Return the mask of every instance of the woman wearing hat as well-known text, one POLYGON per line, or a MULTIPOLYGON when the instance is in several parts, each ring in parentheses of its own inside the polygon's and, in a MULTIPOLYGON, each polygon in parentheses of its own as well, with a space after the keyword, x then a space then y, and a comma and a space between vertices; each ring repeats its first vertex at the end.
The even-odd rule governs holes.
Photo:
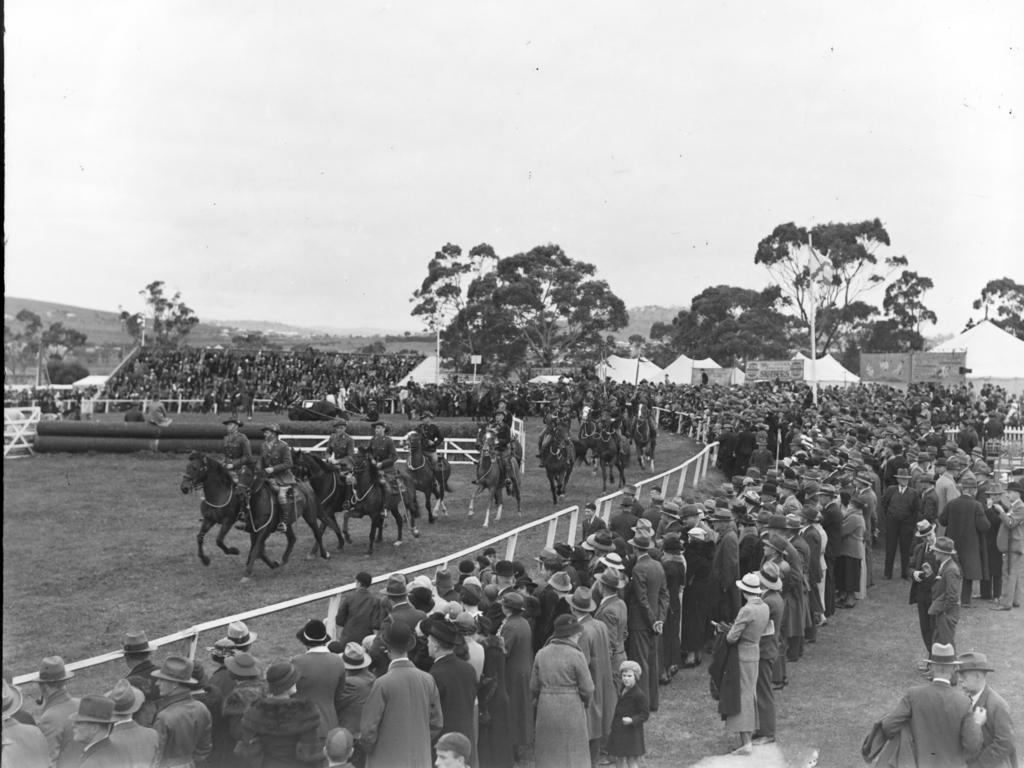
POLYGON ((322 751, 317 732, 320 722, 320 716, 314 704, 308 701, 291 698, 302 673, 293 665, 285 660, 269 665, 266 675, 268 693, 265 697, 254 702, 243 716, 241 726, 242 736, 236 746, 236 753, 250 761, 248 765, 264 768, 299 768, 319 765, 322 751))
POLYGON ((582 632, 576 616, 564 615, 556 619, 553 637, 538 653, 534 662, 530 682, 530 690, 536 703, 537 715, 534 748, 535 764, 537 768, 591 768, 591 759, 586 708, 594 692, 594 683, 585 658, 577 644, 582 632))
POLYGON ((511 591, 503 594, 499 603, 504 619, 498 632, 505 645, 506 653, 506 686, 509 698, 509 719, 507 723, 514 746, 520 751, 533 743, 534 703, 530 693, 530 677, 534 659, 531 626, 523 615, 526 603, 524 595, 511 591))
POLYGON ((763 591, 760 578, 756 572, 747 574, 735 584, 745 600, 726 636, 726 643, 737 646, 740 674, 740 711, 726 718, 727 732, 739 734, 741 742, 740 749, 743 753, 750 752, 753 732, 757 729, 756 691, 760 653, 760 639, 769 625, 769 607, 761 598, 763 591))
POLYGON ((841 528, 841 537, 836 550, 836 565, 835 584, 837 592, 836 605, 841 608, 854 608, 856 604, 856 595, 860 590, 862 562, 864 555, 864 532, 865 528, 864 513, 867 504, 861 497, 853 497, 843 510, 843 518, 841 528))
POLYGON ((681 611, 680 651, 685 655, 682 662, 684 668, 700 666, 702 655, 709 636, 710 622, 716 599, 715 588, 711 576, 715 550, 715 543, 709 540, 704 528, 694 527, 688 531, 685 552, 687 571, 681 611))
POLYGON ((227 735, 220 743, 215 743, 215 756, 219 750, 228 756, 221 761, 226 768, 243 768, 249 764, 245 758, 234 754, 235 745, 243 736, 241 724, 244 715, 251 705, 266 696, 266 688, 261 679, 261 672, 257 660, 249 652, 239 652, 225 659, 225 667, 233 679, 233 688, 224 700, 220 724, 227 735))
POLYGON ((480 766, 499 768, 513 768, 515 752, 509 727, 509 699, 506 683, 506 651, 501 637, 493 634, 490 620, 481 615, 476 617, 476 639, 484 649, 484 664, 477 692, 479 717, 478 748, 480 766))
POLYGON ((668 609, 661 636, 661 650, 662 658, 660 684, 668 684, 680 668, 682 661, 680 645, 681 631, 681 608, 682 592, 686 580, 687 562, 683 554, 683 544, 678 535, 668 535, 662 543, 662 562, 668 593, 668 609))

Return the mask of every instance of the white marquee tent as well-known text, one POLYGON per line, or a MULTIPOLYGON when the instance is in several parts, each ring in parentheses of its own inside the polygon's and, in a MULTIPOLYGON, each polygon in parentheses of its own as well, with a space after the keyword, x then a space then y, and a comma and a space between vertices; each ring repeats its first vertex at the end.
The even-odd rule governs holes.
POLYGON ((718 369, 722 367, 709 357, 702 360, 694 360, 683 354, 664 369, 664 375, 670 383, 681 384, 692 384, 692 369, 718 369))
MULTIPOLYGON (((815 371, 818 383, 822 386, 842 386, 860 383, 860 378, 848 370, 830 354, 818 359, 815 371)), ((810 358, 798 352, 791 360, 802 360, 804 364, 804 381, 812 381, 812 367, 810 358)))
POLYGON ((442 369, 438 379, 439 367, 439 358, 435 355, 430 355, 423 360, 411 371, 396 384, 400 387, 403 386, 414 380, 418 385, 433 384, 437 381, 442 380, 447 376, 447 372, 442 369))
POLYGON ((972 370, 967 376, 968 380, 979 386, 989 383, 1004 387, 1011 393, 1024 394, 1024 341, 1003 330, 990 321, 986 320, 928 351, 933 352, 949 352, 966 351, 966 367, 972 370))
POLYGON ((599 370, 600 375, 613 381, 632 383, 645 380, 655 383, 662 383, 665 379, 665 371, 646 358, 625 358, 614 355, 610 355, 604 362, 601 367, 604 371, 599 370))

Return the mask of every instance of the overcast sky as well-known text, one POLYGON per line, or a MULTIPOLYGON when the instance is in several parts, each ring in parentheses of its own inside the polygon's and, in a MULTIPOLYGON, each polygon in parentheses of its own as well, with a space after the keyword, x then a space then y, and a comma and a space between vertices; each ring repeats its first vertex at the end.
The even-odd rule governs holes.
POLYGON ((1024 279, 1018 232, 1024 204, 1024 51, 1024 2, 592 2, 196 2, 8 0, 4 5, 6 110, 5 293, 105 309, 142 308, 136 292, 153 279, 165 279, 202 317, 416 329, 408 300, 434 251, 449 240, 467 248, 487 241, 503 256, 555 241, 573 258, 592 262, 628 306, 684 304, 710 284, 764 287, 768 274, 752 262, 756 245, 776 224, 883 219, 897 253, 936 282, 928 301, 940 316, 935 334, 961 329, 984 282, 1003 275, 1024 279))

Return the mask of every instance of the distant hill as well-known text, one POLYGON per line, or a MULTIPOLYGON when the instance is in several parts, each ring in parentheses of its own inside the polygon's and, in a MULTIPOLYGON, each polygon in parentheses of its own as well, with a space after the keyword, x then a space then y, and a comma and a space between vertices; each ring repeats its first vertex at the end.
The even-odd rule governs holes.
POLYGON ((619 340, 624 341, 633 335, 640 335, 649 340, 651 327, 656 322, 670 322, 685 307, 679 306, 666 307, 650 305, 648 306, 636 307, 628 309, 630 321, 628 325, 613 335, 619 340))

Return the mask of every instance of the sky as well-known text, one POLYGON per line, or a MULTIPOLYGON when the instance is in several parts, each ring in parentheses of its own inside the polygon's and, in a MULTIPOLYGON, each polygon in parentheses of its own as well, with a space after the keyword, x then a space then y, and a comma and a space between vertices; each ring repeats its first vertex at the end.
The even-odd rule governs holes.
POLYGON ((764 288, 770 277, 752 261, 757 243, 778 224, 882 219, 893 243, 879 255, 903 255, 936 285, 926 299, 940 320, 925 336, 961 330, 984 283, 1001 276, 1024 280, 1016 226, 1024 207, 1024 2, 749 3, 745 2, 354 2, 9 0, 5 5, 5 294, 106 309, 141 309, 140 288, 161 278, 204 318, 269 320, 303 325, 419 329, 409 301, 435 251, 448 241, 468 248, 486 241, 503 257, 554 241, 572 258, 590 262, 628 306, 684 304, 710 284, 764 288))

